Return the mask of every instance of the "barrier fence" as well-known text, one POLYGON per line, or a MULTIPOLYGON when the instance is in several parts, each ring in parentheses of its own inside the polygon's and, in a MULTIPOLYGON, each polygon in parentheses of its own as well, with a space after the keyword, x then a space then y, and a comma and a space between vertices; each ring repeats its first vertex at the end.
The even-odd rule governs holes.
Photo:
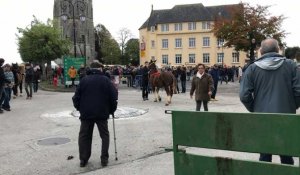
POLYGON ((187 153, 184 149, 180 149, 179 146, 195 147, 222 150, 256 153, 261 153, 299 157, 300 155, 300 117, 293 114, 274 114, 252 113, 231 113, 209 112, 179 111, 165 111, 172 114, 173 144, 175 175, 266 175, 293 175, 300 174, 300 170, 299 166, 285 165, 266 162, 241 160, 223 157, 212 157, 187 153))

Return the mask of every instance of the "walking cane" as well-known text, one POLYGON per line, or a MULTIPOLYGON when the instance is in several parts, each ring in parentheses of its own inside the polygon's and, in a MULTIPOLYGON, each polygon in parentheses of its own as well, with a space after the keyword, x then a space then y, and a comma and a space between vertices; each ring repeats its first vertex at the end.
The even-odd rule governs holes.
POLYGON ((113 120, 113 129, 114 137, 114 141, 115 155, 115 160, 117 161, 118 160, 117 153, 116 140, 115 128, 115 124, 114 119, 115 117, 113 112, 112 116, 113 120))

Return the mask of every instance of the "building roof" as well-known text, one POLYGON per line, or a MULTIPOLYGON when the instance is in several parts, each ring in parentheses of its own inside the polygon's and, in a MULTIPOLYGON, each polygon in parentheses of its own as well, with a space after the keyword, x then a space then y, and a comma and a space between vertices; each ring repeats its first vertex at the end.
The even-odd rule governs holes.
POLYGON ((173 9, 157 10, 152 10, 150 16, 139 29, 142 29, 147 27, 149 31, 151 26, 156 26, 157 24, 176 23, 188 22, 209 21, 214 21, 215 17, 218 16, 222 16, 222 17, 227 19, 231 17, 231 13, 233 8, 235 9, 241 6, 238 4, 227 5, 213 6, 209 6, 205 7, 202 3, 198 3, 196 4, 177 5, 172 8, 173 9))

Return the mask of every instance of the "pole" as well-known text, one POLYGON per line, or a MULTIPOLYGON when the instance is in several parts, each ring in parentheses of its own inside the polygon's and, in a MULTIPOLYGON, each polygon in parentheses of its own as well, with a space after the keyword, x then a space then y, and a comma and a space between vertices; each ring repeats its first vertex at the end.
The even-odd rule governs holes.
POLYGON ((115 117, 113 112, 112 116, 113 120, 113 129, 114 137, 114 141, 115 155, 115 160, 117 161, 118 160, 117 156, 117 152, 116 141, 115 126, 115 122, 114 119, 115 117))
POLYGON ((74 49, 74 53, 75 59, 77 57, 76 44, 76 30, 75 26, 76 28, 75 21, 75 9, 73 4, 71 3, 70 3, 73 9, 73 14, 72 12, 73 18, 73 41, 74 49))
MULTIPOLYGON (((81 9, 85 9, 85 5, 86 5, 85 3, 81 1, 76 1, 73 5, 72 1, 64 0, 64 2, 68 3, 72 8, 72 14, 73 30, 73 40, 74 54, 75 58, 77 57, 76 38, 76 29, 75 12, 75 6, 77 3, 77 11, 79 7, 78 6, 79 2, 82 6, 81 9)), ((83 15, 79 15, 80 21, 85 21, 85 16, 83 15)), ((69 15, 64 14, 64 16, 65 16, 63 20, 66 20, 69 15)), ((64 7, 64 9, 67 9, 67 7, 64 7)), ((83 12, 84 14, 84 10, 80 10, 83 12)), ((69 12, 66 13, 69 14, 69 12)), ((65 4, 64 6, 66 6, 65 4)))
POLYGON ((253 63, 255 59, 254 51, 256 46, 256 42, 254 38, 251 39, 250 52, 250 62, 253 63))

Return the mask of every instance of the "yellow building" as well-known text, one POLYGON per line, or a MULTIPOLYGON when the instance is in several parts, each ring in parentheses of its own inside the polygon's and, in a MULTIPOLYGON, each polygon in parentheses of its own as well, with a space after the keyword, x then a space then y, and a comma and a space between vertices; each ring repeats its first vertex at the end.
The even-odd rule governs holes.
POLYGON ((217 39, 211 30, 213 25, 214 20, 218 14, 226 18, 230 18, 229 7, 236 6, 239 4, 233 5, 211 6, 204 7, 200 2, 199 4, 177 5, 171 9, 161 10, 152 10, 149 17, 139 30, 140 38, 140 63, 144 64, 145 61, 149 61, 156 58, 158 66, 167 66, 165 65, 179 66, 183 65, 188 66, 193 66, 199 63, 203 63, 208 66, 211 66, 215 64, 231 66, 243 66, 245 63, 246 53, 242 52, 237 52, 232 48, 228 48, 222 47, 224 42, 222 39, 217 39))

